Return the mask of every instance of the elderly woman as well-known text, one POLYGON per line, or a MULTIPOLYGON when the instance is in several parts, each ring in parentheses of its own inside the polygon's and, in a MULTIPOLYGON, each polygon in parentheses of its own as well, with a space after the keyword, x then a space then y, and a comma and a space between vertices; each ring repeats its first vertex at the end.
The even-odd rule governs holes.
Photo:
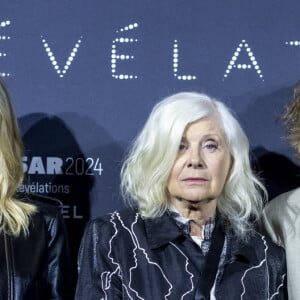
POLYGON ((11 104, 9 95, 4 83, 0 78, 0 288, 0 299, 37 300, 46 300, 55 299, 59 300, 72 299, 72 280, 66 233, 62 218, 57 208, 33 200, 28 196, 18 196, 16 192, 23 179, 22 161, 23 147, 15 115, 11 104))
POLYGON ((254 230, 253 224, 260 215, 262 208, 262 195, 266 190, 250 169, 248 140, 237 121, 223 104, 203 94, 193 93, 179 93, 165 99, 156 105, 144 127, 135 141, 121 171, 121 183, 124 199, 133 207, 90 221, 83 238, 79 256, 79 277, 76 294, 76 300, 101 299, 207 299, 281 299, 285 274, 285 259, 284 250, 274 244, 254 230))

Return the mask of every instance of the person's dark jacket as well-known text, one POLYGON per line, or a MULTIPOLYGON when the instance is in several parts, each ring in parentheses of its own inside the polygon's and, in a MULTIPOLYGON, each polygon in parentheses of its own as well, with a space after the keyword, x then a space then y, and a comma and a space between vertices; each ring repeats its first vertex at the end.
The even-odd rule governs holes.
MULTIPOLYGON (((199 289, 204 279, 200 263, 202 252, 196 243, 178 227, 172 218, 166 213, 161 217, 149 219, 142 218, 137 212, 130 210, 115 212, 105 217, 96 219, 90 222, 87 227, 83 238, 79 254, 79 275, 75 300, 107 299, 111 300, 120 299, 175 299, 198 299, 199 289)), ((277 246, 264 236, 256 233, 246 242, 242 242, 230 233, 226 233, 226 252, 223 266, 219 269, 215 283, 215 298, 230 300, 244 299, 245 300, 282 299, 286 268, 285 263, 285 254, 283 248, 277 246)))
POLYGON ((65 228, 61 214, 57 207, 23 198, 22 201, 33 203, 37 208, 37 212, 31 216, 28 236, 24 236, 23 232, 18 238, 7 234, 0 234, 0 300, 56 300, 73 299, 72 292, 72 278, 69 251, 65 228))

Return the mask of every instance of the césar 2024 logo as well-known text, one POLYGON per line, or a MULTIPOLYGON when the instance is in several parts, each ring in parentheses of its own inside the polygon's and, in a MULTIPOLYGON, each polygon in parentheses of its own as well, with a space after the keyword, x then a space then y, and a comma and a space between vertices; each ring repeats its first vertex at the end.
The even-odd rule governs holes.
POLYGON ((77 175, 101 176, 103 173, 102 163, 99 157, 69 157, 65 158, 52 156, 48 156, 44 157, 40 156, 31 156, 33 157, 26 156, 22 157, 23 166, 23 170, 25 174, 31 174, 44 175, 42 174, 51 175, 77 175))

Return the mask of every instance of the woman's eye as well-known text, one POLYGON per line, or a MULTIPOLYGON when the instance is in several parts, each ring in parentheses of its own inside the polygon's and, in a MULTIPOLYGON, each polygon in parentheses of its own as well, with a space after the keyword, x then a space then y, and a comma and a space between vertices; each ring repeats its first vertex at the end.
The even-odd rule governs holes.
POLYGON ((179 146, 179 151, 185 150, 187 147, 187 145, 183 143, 182 142, 179 146))
POLYGON ((209 143, 205 143, 203 147, 203 148, 208 150, 208 151, 212 152, 218 148, 218 145, 215 143, 211 143, 211 142, 209 143))

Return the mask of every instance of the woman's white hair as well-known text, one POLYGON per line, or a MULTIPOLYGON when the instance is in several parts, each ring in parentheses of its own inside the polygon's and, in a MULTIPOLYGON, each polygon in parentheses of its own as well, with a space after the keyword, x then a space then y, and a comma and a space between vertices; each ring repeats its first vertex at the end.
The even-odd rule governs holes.
POLYGON ((214 118, 224 131, 233 160, 230 172, 222 193, 217 200, 218 211, 227 222, 231 230, 241 238, 246 238, 253 228, 253 224, 260 216, 264 200, 267 196, 267 191, 251 169, 249 154, 249 142, 242 128, 231 112, 223 103, 203 94, 192 92, 181 92, 166 98, 155 105, 144 127, 134 141, 121 170, 121 190, 125 201, 131 205, 136 206, 143 217, 156 217, 162 215, 169 206, 167 187, 168 179, 178 152, 179 146, 184 132, 188 124, 206 117, 214 118))

